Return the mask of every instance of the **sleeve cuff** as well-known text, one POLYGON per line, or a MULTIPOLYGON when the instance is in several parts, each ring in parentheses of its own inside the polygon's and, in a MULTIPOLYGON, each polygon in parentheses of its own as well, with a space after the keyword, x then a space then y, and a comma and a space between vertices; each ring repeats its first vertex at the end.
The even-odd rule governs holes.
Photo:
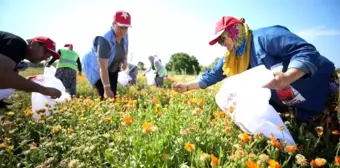
POLYGON ((208 87, 208 84, 203 80, 201 79, 203 78, 199 78, 198 80, 198 84, 201 89, 204 89, 208 87))
POLYGON ((288 69, 291 68, 295 68, 300 70, 304 72, 309 75, 313 75, 315 73, 316 69, 316 67, 311 63, 307 61, 299 60, 294 60, 290 62, 288 69))

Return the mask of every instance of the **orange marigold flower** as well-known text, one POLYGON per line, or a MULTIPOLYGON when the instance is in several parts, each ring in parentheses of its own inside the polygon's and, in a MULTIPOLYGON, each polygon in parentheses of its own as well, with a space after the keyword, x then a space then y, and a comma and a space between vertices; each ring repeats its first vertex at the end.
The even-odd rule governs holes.
POLYGON ((240 141, 243 143, 248 143, 251 139, 251 138, 247 133, 243 133, 239 135, 240 141))
POLYGON ((260 168, 260 166, 255 162, 254 162, 250 159, 248 159, 246 163, 247 167, 250 168, 260 168))
POLYGON ((282 166, 276 161, 271 159, 271 160, 268 161, 269 167, 272 168, 279 168, 282 166))
POLYGON ((123 118, 123 125, 131 125, 133 121, 133 118, 129 115, 125 115, 123 118))
POLYGON ((153 98, 152 101, 154 104, 158 104, 159 103, 159 99, 155 98, 153 98))
POLYGON ((148 134, 155 130, 156 129, 154 125, 153 127, 153 124, 149 122, 145 122, 147 123, 143 123, 142 128, 143 128, 143 132, 148 134))
POLYGON ((312 160, 310 164, 313 166, 317 167, 321 167, 325 165, 327 162, 325 159, 321 158, 317 158, 314 160, 312 160))
POLYGON ((337 155, 334 159, 334 164, 336 165, 340 165, 340 157, 338 156, 337 155))
POLYGON ((271 142, 274 147, 279 148, 281 147, 280 141, 276 139, 272 139, 271 142))
POLYGON ((219 161, 217 157, 212 154, 210 155, 211 159, 211 163, 210 163, 212 167, 217 167, 219 165, 219 161))
POLYGON ((188 151, 191 152, 195 151, 195 145, 190 143, 186 143, 184 148, 188 151))
POLYGON ((204 103, 202 99, 200 99, 198 103, 199 106, 203 106, 204 103))
POLYGON ((295 153, 297 149, 297 146, 295 145, 290 145, 285 147, 285 151, 289 152, 290 153, 295 153))
POLYGON ((188 103, 188 99, 183 99, 184 104, 185 103, 188 103))
POLYGON ((229 133, 231 129, 231 127, 230 126, 226 126, 224 130, 226 132, 224 133, 229 133))

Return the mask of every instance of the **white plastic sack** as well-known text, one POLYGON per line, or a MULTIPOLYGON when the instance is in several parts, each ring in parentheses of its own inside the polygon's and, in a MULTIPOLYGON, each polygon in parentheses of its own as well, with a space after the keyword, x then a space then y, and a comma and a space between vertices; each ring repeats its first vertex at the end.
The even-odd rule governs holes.
POLYGON ((6 98, 7 98, 14 93, 15 89, 9 88, 7 89, 0 89, 0 100, 2 100, 6 98))
POLYGON ((60 98, 56 99, 52 99, 51 97, 43 95, 39 93, 35 92, 32 93, 31 100, 32 106, 33 118, 37 120, 40 119, 40 115, 36 112, 40 110, 45 110, 45 115, 47 116, 51 115, 51 111, 49 110, 53 109, 56 103, 60 103, 71 100, 71 96, 67 93, 65 88, 61 81, 57 78, 55 76, 56 68, 52 66, 50 67, 45 67, 43 75, 38 75, 33 81, 41 85, 46 87, 50 87, 58 89, 62 94, 60 98), (48 104, 49 108, 47 106, 48 104))
POLYGON ((275 137, 287 143, 287 145, 291 145, 295 144, 294 140, 277 112, 269 103, 271 95, 271 90, 261 87, 273 79, 273 73, 267 69, 262 65, 226 79, 223 83, 219 91, 216 96, 216 101, 219 107, 225 112, 230 115, 235 124, 237 125, 245 132, 252 135, 256 133, 261 133, 269 139, 270 134, 274 134, 275 137), (284 130, 282 132, 279 130, 279 126, 283 126, 284 130))
POLYGON ((119 72, 118 77, 118 82, 122 85, 124 86, 128 84, 128 83, 131 79, 131 77, 129 75, 127 70, 119 72))
POLYGON ((147 84, 150 86, 154 85, 157 83, 155 82, 156 72, 153 70, 149 70, 151 71, 147 72, 145 76, 146 76, 147 80, 147 84))

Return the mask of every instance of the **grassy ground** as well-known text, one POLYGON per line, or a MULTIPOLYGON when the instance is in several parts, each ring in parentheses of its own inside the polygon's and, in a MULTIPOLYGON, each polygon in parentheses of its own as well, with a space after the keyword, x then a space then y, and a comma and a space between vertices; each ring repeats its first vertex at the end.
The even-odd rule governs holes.
MULTIPOLYGON (((294 114, 285 114, 290 118, 285 124, 296 140, 297 146, 284 146, 284 141, 279 141, 274 137, 268 139, 259 134, 253 136, 243 133, 217 106, 215 102, 215 95, 219 88, 218 85, 205 90, 190 91, 184 94, 179 94, 169 89, 173 81, 186 81, 196 78, 192 76, 174 76, 166 82, 164 89, 146 86, 145 78, 139 74, 137 85, 128 87, 119 86, 119 98, 114 102, 108 100, 101 102, 95 92, 88 83, 84 76, 78 76, 78 90, 79 98, 56 106, 52 116, 45 116, 43 112, 39 112, 41 118, 37 123, 31 119, 32 113, 30 106, 30 94, 19 92, 11 97, 14 103, 10 111, 0 111, 0 167, 37 167, 41 168, 48 167, 184 167, 276 167, 321 167, 327 165, 333 167, 340 163, 340 159, 335 153, 337 146, 329 142, 330 133, 326 129, 322 132, 308 131, 304 125, 300 125, 295 122, 294 114)), ((41 73, 41 69, 29 69, 23 76, 31 76, 41 73)), ((282 131, 282 125, 277 127, 282 131)))

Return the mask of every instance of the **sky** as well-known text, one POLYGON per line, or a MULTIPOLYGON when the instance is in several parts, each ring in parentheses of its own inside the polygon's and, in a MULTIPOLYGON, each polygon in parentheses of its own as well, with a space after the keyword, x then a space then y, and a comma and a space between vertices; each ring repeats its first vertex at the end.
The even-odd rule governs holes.
POLYGON ((136 63, 141 60, 147 65, 147 56, 152 55, 157 55, 166 63, 172 54, 178 52, 184 52, 195 56, 201 65, 208 65, 217 57, 223 57, 225 49, 217 45, 211 47, 208 43, 214 35, 215 23, 224 15, 238 17, 244 17, 250 28, 254 30, 265 26, 280 25, 285 26, 315 46, 320 53, 335 63, 336 67, 340 67, 340 55, 339 51, 340 45, 340 0, 252 0, 168 0, 0 0, 0 30, 8 31, 26 39, 41 35, 51 37, 57 44, 57 48, 61 47, 66 43, 74 43, 74 49, 82 56, 90 50, 94 37, 105 33, 110 28, 115 10, 126 10, 131 14, 132 26, 129 30, 129 62, 136 63))

